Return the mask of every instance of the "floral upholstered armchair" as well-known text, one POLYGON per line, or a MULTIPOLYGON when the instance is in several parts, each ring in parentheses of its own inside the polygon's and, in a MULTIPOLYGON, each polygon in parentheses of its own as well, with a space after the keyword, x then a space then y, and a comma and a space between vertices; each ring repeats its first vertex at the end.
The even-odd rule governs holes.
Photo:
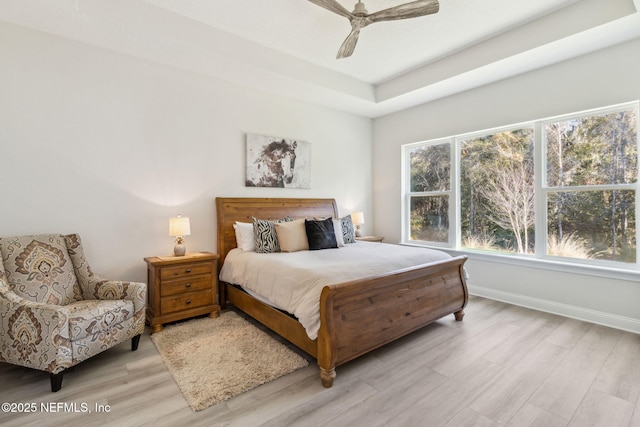
POLYGON ((41 235, 0 238, 0 361, 50 372, 52 392, 60 390, 65 370, 125 340, 132 339, 132 352, 137 349, 140 337, 144 329, 146 301, 146 284, 129 282, 103 280, 92 272, 85 258, 78 234, 64 235, 49 234, 41 235))

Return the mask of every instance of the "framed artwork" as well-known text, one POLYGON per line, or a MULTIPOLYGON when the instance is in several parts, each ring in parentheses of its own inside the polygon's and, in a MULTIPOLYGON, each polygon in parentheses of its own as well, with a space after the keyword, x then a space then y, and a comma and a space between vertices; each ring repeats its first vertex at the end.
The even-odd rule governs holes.
POLYGON ((250 187, 265 187, 310 189, 310 176, 311 144, 303 141, 279 137, 267 136, 247 133, 246 138, 246 167, 245 186, 250 187))

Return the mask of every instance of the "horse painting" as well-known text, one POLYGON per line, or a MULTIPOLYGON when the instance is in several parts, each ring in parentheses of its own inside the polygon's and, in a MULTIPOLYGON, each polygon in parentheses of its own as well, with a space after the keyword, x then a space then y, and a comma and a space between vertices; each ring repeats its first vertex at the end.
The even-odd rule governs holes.
POLYGON ((245 185, 249 187, 274 187, 278 188, 293 187, 297 187, 294 182, 297 172, 296 167, 297 151, 299 147, 299 142, 280 138, 264 137, 256 135, 248 135, 247 140, 247 169, 245 185))

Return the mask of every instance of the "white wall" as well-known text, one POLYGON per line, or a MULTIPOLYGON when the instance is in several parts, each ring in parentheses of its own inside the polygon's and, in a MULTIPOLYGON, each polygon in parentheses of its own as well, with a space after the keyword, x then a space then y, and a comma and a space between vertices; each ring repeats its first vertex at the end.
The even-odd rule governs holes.
POLYGON ((192 235, 185 239, 188 251, 216 251, 215 196, 302 197, 336 197, 341 215, 357 210, 371 212, 371 160, 372 120, 244 88, 215 79, 175 69, 13 25, 0 23, 0 236, 45 233, 80 233, 89 262, 98 274, 113 279, 147 281, 144 257, 171 254, 174 241, 168 235, 168 218, 180 213, 191 218, 192 235), (294 138, 312 143, 311 190, 245 188, 244 180, 246 132, 294 138))
MULTIPOLYGON (((387 241, 399 241, 401 236, 401 145, 441 137, 620 103, 640 99, 640 39, 567 61, 374 120, 374 143, 373 152, 375 233, 385 236, 387 241)), ((479 259, 470 259, 467 265, 471 277, 469 283, 471 292, 640 332, 640 279, 620 280, 484 261, 479 259)))

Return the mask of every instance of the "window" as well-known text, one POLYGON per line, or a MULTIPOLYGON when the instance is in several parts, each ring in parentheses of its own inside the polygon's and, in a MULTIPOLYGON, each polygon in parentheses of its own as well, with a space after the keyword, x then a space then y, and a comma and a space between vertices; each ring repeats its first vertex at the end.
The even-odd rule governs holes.
POLYGON ((410 174, 410 192, 416 196, 410 196, 410 239, 415 240, 443 243, 449 243, 449 212, 451 149, 449 144, 434 144, 436 145, 419 146, 409 150, 410 174))
POLYGON ((534 193, 533 128, 521 128, 460 139, 460 169, 461 227, 462 247, 477 249, 496 250, 505 252, 530 253, 534 250, 534 193))
POLYGON ((529 257, 568 260, 592 264, 638 266, 636 239, 636 194, 638 182, 638 102, 599 110, 532 122, 525 124, 408 145, 404 147, 404 241, 420 244, 529 257))
POLYGON ((546 181, 544 187, 547 215, 547 254, 586 259, 612 260, 627 263, 636 263, 636 228, 635 214, 636 184, 638 176, 638 152, 637 108, 568 118, 544 123, 544 143, 546 166, 546 181))

